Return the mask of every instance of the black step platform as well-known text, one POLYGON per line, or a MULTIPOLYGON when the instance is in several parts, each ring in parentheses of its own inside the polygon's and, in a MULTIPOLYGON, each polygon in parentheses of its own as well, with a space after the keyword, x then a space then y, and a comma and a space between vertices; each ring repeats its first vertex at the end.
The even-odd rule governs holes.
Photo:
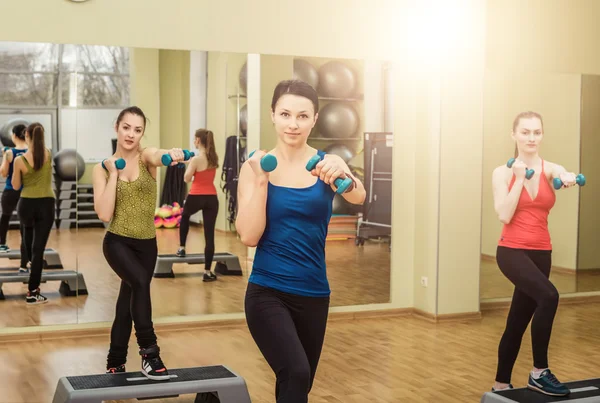
MULTIPOLYGON (((60 257, 57 251, 51 248, 47 248, 44 252, 44 269, 63 269, 63 266, 61 262, 60 257)), ((7 258, 11 260, 18 260, 21 258, 21 254, 20 249, 12 249, 8 252, 0 253, 0 258, 7 258)))
POLYGON ((140 372, 63 377, 59 379, 52 403, 100 403, 104 401, 127 399, 137 399, 141 400, 165 397, 175 397, 185 394, 196 394, 196 402, 247 403, 251 403, 245 380, 224 366, 209 366, 177 369, 169 369, 171 379, 160 381, 149 380, 140 372))
POLYGON ((595 379, 584 380, 564 383, 571 391, 570 395, 563 397, 558 397, 548 396, 539 392, 523 388, 494 392, 488 392, 483 395, 480 403, 539 403, 562 402, 570 402, 585 403, 600 402, 600 378, 595 379))
MULTIPOLYGON (((68 270, 52 272, 42 272, 41 282, 56 281, 62 281, 59 290, 61 294, 67 296, 88 295, 88 293, 83 275, 83 274, 75 271, 68 270)), ((2 273, 0 276, 0 300, 4 300, 5 297, 2 291, 2 283, 17 282, 27 283, 29 279, 29 273, 2 273)))
MULTIPOLYGON (((154 277, 159 278, 175 278, 172 268, 173 263, 202 264, 205 262, 205 258, 204 254, 198 253, 189 253, 184 257, 180 257, 175 254, 170 254, 158 255, 157 261, 155 266, 154 277)), ((227 252, 214 253, 213 261, 216 262, 215 272, 222 275, 234 275, 241 276, 242 272, 239 260, 237 256, 227 252)))

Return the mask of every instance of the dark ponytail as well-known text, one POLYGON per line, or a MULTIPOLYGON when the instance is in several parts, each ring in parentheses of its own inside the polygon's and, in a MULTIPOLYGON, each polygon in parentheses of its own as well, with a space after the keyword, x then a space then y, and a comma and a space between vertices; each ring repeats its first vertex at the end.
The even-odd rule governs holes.
POLYGON ((44 130, 43 126, 39 123, 33 123, 27 127, 26 131, 29 136, 31 140, 31 149, 33 156, 33 160, 34 164, 33 168, 37 171, 43 166, 46 155, 45 150, 45 145, 44 130))
POLYGON ((196 137, 199 138, 201 143, 205 149, 209 168, 218 168, 219 166, 218 158, 214 141, 214 135, 212 131, 204 129, 198 129, 195 134, 196 137))

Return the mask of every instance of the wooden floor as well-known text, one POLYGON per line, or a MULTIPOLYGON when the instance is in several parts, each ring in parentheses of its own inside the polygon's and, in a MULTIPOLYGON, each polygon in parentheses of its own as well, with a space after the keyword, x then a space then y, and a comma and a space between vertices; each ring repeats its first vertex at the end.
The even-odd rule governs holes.
MULTIPOLYGON (((600 271, 596 270, 591 270, 566 272, 561 270, 551 270, 550 279, 561 295, 578 292, 600 291, 600 271)), ((483 257, 481 261, 480 284, 480 296, 482 300, 494 298, 512 297, 514 286, 502 273, 498 267, 496 262, 483 257)))
MULTIPOLYGON (((453 402, 478 402, 484 392, 489 390, 494 379, 496 365, 497 345, 505 324, 506 310, 485 312, 481 321, 435 324, 413 317, 329 321, 322 357, 310 401, 314 403, 453 402)), ((14 342, 0 345, 0 361, 6 363, 0 398, 1 402, 49 402, 58 379, 63 376, 94 374, 104 370, 108 339, 103 337, 52 340, 40 342, 14 342)), ((194 330, 159 333, 159 340, 165 365, 172 368, 223 364, 228 366, 245 378, 254 403, 273 402, 274 376, 262 357, 245 326, 235 328, 194 330)), ((562 382, 600 377, 600 327, 598 323, 600 304, 590 303, 578 305, 560 305, 557 313, 550 348, 550 367, 562 382)), ((513 374, 513 382, 516 387, 524 387, 532 364, 530 338, 527 331, 513 374)), ((128 366, 129 371, 139 371, 138 357, 132 352, 128 366)), ((193 402, 193 397, 186 396, 166 401, 193 402)), ((135 353, 136 347, 132 337, 130 351, 135 353)))
MULTIPOLYGON (((7 300, 0 302, 0 327, 14 327, 38 325, 67 324, 112 321, 120 280, 107 264, 102 253, 103 228, 82 228, 78 229, 52 231, 48 246, 58 251, 65 269, 78 270, 84 275, 89 295, 74 297, 63 297, 58 293, 59 281, 41 284, 41 290, 49 299, 49 303, 33 307, 25 306, 24 297, 27 288, 26 284, 12 283, 2 285, 7 300)), ((171 279, 154 278, 151 286, 154 318, 222 313, 242 312, 244 295, 247 284, 246 249, 235 235, 219 232, 215 239, 216 251, 238 254, 245 276, 220 276, 217 282, 202 283, 203 265, 175 264, 174 269, 177 278, 171 279)), ((359 248, 351 241, 331 241, 326 243, 327 270, 332 292, 332 306, 341 306, 390 302, 390 255, 388 243, 368 242, 359 248)), ((177 229, 158 229, 159 253, 175 253, 179 244, 179 234, 177 229)), ((203 253, 204 240, 201 226, 192 226, 188 238, 187 251, 203 253)), ((19 244, 18 231, 9 231, 9 246, 14 247, 19 244)), ((1 259, 2 266, 18 267, 18 261, 1 259)))

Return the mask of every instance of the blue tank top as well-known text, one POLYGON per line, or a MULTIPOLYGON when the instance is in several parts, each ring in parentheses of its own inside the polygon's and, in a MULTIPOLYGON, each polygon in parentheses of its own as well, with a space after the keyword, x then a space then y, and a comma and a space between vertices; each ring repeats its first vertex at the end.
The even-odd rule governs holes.
POLYGON ((14 165, 15 159, 19 156, 23 154, 27 151, 27 149, 23 149, 11 148, 13 154, 13 158, 11 162, 9 164, 9 169, 8 174, 6 180, 5 189, 14 190, 12 186, 12 177, 14 169, 14 165))
MULTIPOLYGON (((313 297, 325 297, 330 295, 330 289, 327 277, 325 258, 325 242, 332 211, 332 204, 335 193, 330 186, 318 179, 315 184, 306 188, 289 188, 268 184, 268 190, 266 210, 266 225, 265 230, 257 246, 249 282, 292 294, 313 297)), ((319 151, 321 158, 326 154, 319 151)))

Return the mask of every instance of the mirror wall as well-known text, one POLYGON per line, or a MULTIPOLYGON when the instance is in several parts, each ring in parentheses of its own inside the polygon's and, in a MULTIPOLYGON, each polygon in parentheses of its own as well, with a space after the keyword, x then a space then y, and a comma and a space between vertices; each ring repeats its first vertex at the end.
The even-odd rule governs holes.
POLYGON ((522 111, 535 111, 543 116, 544 133, 539 154, 546 160, 560 164, 570 172, 583 173, 587 179, 587 186, 560 190, 556 192, 556 203, 549 216, 548 223, 553 246, 551 280, 561 295, 600 290, 600 263, 595 250, 600 239, 597 229, 599 219, 595 216, 594 203, 597 191, 593 183, 599 172, 598 155, 600 151, 597 134, 600 127, 597 111, 600 104, 600 77, 591 75, 547 73, 536 71, 487 70, 485 75, 484 112, 484 166, 482 212, 482 235, 480 296, 482 301, 511 297, 514 287, 499 270, 495 260, 497 244, 503 227, 494 211, 491 179, 494 168, 507 162, 514 154, 514 141, 510 138, 514 117, 522 111))
MULTIPOLYGON (((153 319, 243 312, 243 300, 254 251, 243 246, 235 230, 236 180, 240 165, 247 157, 250 145, 266 149, 276 146, 270 118, 270 102, 275 85, 282 79, 301 78, 315 86, 320 96, 320 119, 309 139, 311 146, 342 156, 366 186, 368 195, 364 206, 353 206, 336 197, 326 245, 326 252, 333 307, 390 302, 391 176, 393 135, 392 114, 391 70, 385 61, 346 60, 275 55, 252 55, 212 51, 127 48, 79 44, 71 45, 0 42, 0 127, 16 119, 41 122, 46 129, 46 141, 54 156, 57 207, 55 221, 47 247, 55 251, 43 274, 72 273, 72 280, 49 279, 40 286, 49 303, 28 308, 24 301, 26 285, 19 281, 1 284, 6 299, 0 301, 0 325, 10 327, 103 322, 112 322, 120 280, 107 263, 101 246, 107 226, 98 219, 93 207, 92 168, 113 153, 116 117, 125 106, 138 105, 149 119, 141 146, 193 149, 194 134, 200 127, 213 131, 219 162, 215 180, 219 203, 215 234, 215 258, 212 266, 218 281, 203 282, 204 264, 179 259, 152 280, 152 301, 167 301, 153 305, 153 319)), ((186 166, 158 169, 155 220, 159 257, 176 253, 179 247, 179 220, 190 186, 182 181, 186 166)), ((192 215, 186 246, 186 255, 203 255, 205 243, 202 212, 192 215)), ((0 254, 0 273, 18 277, 19 261, 0 254)), ((15 252, 19 247, 18 217, 14 214, 8 234, 8 246, 15 252)))

